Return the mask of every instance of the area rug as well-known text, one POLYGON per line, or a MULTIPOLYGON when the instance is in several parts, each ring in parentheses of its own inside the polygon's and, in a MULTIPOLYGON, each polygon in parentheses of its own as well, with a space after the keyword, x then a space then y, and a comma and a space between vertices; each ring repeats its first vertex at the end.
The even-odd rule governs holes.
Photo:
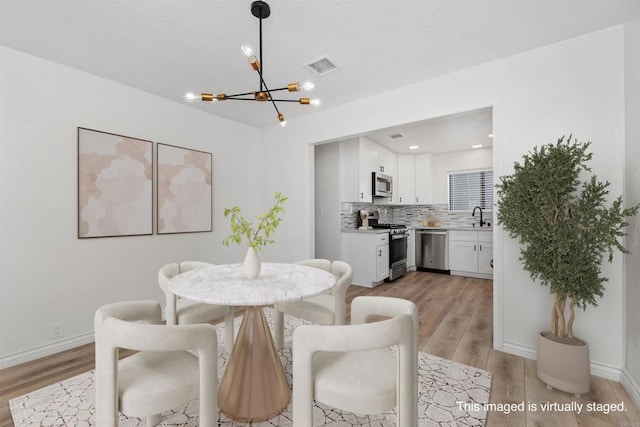
MULTIPOLYGON (((484 410, 468 411, 464 408, 482 408, 488 401, 491 384, 491 372, 453 362, 420 352, 419 361, 419 426, 440 426, 447 427, 484 425, 486 414, 484 410), (476 403, 480 405, 462 405, 462 403, 476 403)), ((16 427, 29 426, 94 426, 95 383, 93 370, 66 380, 10 400, 11 413, 16 427)), ((396 426, 396 415, 394 411, 372 416, 359 416, 316 403, 314 407, 314 426, 348 427, 353 426, 370 427, 396 426)), ((198 426, 199 405, 197 400, 172 411, 166 412, 160 426, 198 426)), ((291 365, 291 335, 296 326, 305 323, 293 317, 285 316, 285 347, 280 353, 288 381, 292 384, 291 365)), ((250 424, 255 427, 272 426, 280 427, 292 426, 291 404, 283 413, 269 421, 250 424)), ((142 419, 125 417, 121 415, 119 425, 127 427, 143 427, 147 422, 142 419)), ((227 427, 249 425, 230 420, 220 412, 218 426, 227 427)), ((219 375, 221 379, 227 360, 227 355, 221 352, 219 356, 219 375)), ((218 339, 220 344, 224 339, 223 326, 218 326, 218 339)), ((264 309, 271 325, 271 309, 264 309)), ((236 318, 236 332, 241 319, 236 318)))

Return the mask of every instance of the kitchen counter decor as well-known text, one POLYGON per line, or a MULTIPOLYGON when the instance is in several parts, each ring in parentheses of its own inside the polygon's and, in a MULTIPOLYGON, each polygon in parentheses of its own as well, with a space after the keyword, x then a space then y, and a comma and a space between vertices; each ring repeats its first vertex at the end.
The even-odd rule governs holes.
POLYGON ((271 209, 258 217, 258 223, 256 227, 242 216, 241 209, 237 206, 230 208, 225 208, 224 215, 226 217, 230 216, 230 225, 232 233, 223 240, 223 244, 227 246, 231 243, 239 244, 246 238, 248 249, 244 261, 244 272, 248 278, 256 278, 260 273, 261 267, 258 255, 259 250, 263 247, 274 242, 270 237, 275 231, 281 221, 279 215, 284 212, 283 205, 288 198, 284 196, 279 192, 276 192, 274 197, 276 201, 271 209))

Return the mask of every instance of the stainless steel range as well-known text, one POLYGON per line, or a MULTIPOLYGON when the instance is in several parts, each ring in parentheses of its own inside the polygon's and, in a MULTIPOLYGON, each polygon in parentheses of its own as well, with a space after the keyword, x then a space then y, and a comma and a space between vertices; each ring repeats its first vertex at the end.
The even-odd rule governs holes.
POLYGON ((358 226, 362 226, 362 218, 367 218, 369 227, 380 229, 388 229, 389 235, 389 276, 387 281, 392 281, 406 274, 407 270, 407 259, 408 233, 406 225, 389 223, 379 223, 379 211, 373 210, 360 211, 358 217, 358 226))

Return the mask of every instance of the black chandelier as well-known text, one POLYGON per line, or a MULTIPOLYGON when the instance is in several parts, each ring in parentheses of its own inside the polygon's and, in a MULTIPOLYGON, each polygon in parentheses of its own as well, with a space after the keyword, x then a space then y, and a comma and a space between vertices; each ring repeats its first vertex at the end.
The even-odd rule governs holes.
POLYGON ((242 45, 242 52, 247 58, 252 68, 258 73, 259 79, 259 90, 229 95, 222 93, 217 94, 209 93, 202 93, 199 95, 190 92, 184 95, 184 99, 189 102, 199 100, 210 103, 228 100, 255 101, 263 102, 270 101, 276 111, 278 120, 283 127, 287 124, 283 114, 279 110, 276 102, 295 102, 304 105, 319 105, 320 101, 317 99, 303 98, 293 99, 275 99, 272 95, 273 92, 284 91, 292 92, 313 90, 314 84, 309 81, 302 83, 291 83, 284 87, 273 89, 269 89, 263 77, 262 32, 262 20, 270 16, 270 7, 265 1, 254 1, 251 5, 251 12, 255 17, 259 19, 259 58, 256 57, 251 46, 247 44, 242 45))

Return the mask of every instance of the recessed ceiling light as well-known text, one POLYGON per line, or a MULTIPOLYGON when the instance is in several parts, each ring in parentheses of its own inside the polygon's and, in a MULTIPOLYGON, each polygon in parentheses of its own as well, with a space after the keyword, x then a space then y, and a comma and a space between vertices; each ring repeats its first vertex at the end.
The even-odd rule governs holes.
POLYGON ((410 151, 411 150, 414 150, 419 148, 419 146, 415 145, 411 145, 413 146, 409 146, 410 151))
POLYGON ((476 145, 474 145, 471 147, 475 149, 478 148, 482 148, 482 145, 480 144, 476 145))
POLYGON ((493 136, 493 133, 492 133, 488 135, 488 137, 493 138, 494 134, 493 136))

